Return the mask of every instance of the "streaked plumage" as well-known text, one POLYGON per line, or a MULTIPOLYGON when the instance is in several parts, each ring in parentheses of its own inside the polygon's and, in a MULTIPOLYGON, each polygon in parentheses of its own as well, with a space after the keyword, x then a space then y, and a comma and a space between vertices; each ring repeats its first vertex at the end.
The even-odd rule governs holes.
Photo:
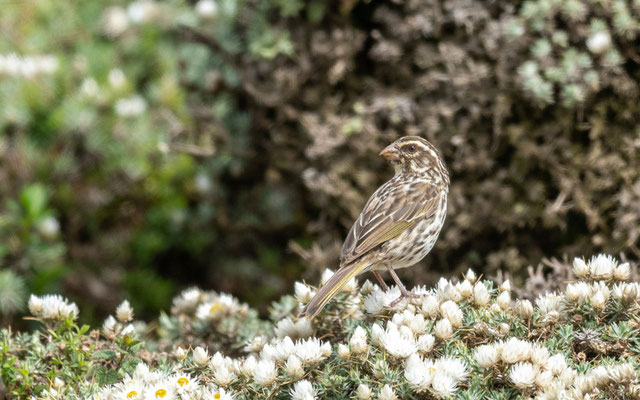
POLYGON ((412 266, 426 256, 435 243, 445 219, 449 184, 449 176, 441 156, 437 149, 427 141, 419 137, 410 136, 399 139, 384 149, 380 154, 392 162, 396 171, 395 176, 376 190, 364 207, 360 215, 352 227, 342 247, 340 268, 326 283, 309 303, 302 314, 311 317, 315 316, 350 278, 364 272, 372 270, 383 287, 387 287, 376 270, 388 270, 401 289, 402 297, 412 295, 406 291, 393 270, 412 266))

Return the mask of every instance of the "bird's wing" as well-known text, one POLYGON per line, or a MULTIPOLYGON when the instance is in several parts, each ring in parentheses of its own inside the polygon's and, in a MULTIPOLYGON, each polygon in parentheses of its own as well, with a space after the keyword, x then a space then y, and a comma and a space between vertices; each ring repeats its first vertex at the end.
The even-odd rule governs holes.
POLYGON ((347 265, 377 246, 399 235, 424 218, 432 217, 436 212, 440 198, 441 189, 432 183, 425 180, 400 182, 391 180, 379 188, 369 199, 359 217, 355 222, 346 238, 341 251, 341 267, 347 265))

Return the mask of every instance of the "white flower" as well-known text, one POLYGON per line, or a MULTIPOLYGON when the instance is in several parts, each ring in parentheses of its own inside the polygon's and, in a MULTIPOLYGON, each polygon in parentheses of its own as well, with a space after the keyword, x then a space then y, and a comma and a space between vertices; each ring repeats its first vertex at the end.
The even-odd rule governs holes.
POLYGON ((419 314, 412 316, 412 317, 408 322, 408 326, 414 334, 418 335, 424 332, 425 332, 428 327, 428 325, 424 318, 423 314, 419 314))
POLYGON ((535 381, 536 385, 537 385, 541 388, 546 388, 550 386, 553 380, 553 375, 551 371, 540 371, 537 375, 535 381))
POLYGON ((329 279, 334 275, 334 271, 332 271, 332 270, 328 268, 324 270, 322 275, 321 278, 321 283, 322 285, 326 284, 329 279))
POLYGON ((351 352, 350 347, 342 343, 339 343, 337 347, 337 353, 340 358, 344 360, 349 358, 351 356, 351 352))
POLYGON ((302 361, 296 355, 292 354, 288 358, 285 364, 285 371, 290 377, 295 378, 299 378, 303 376, 304 372, 302 365, 302 361))
POLYGON ((124 300, 116 309, 116 314, 117 318, 119 321, 124 323, 132 320, 133 318, 133 310, 130 304, 127 300, 124 300))
POLYGON ((609 280, 613 275, 613 271, 617 266, 617 262, 612 256, 603 254, 599 254, 591 259, 589 262, 589 268, 591 276, 594 280, 609 280))
POLYGON ((442 295, 443 299, 450 300, 456 303, 462 300, 462 295, 456 286, 450 283, 448 283, 444 288, 442 295))
POLYGON ((319 339, 315 338, 309 338, 311 339, 297 341, 295 345, 295 354, 300 358, 303 363, 314 364, 324 359, 330 354, 331 350, 330 343, 322 343, 319 339), (328 347, 328 355, 327 353, 327 349, 324 347, 328 347))
POLYGON ((611 37, 608 31, 599 31, 594 33, 588 37, 586 44, 590 52, 596 55, 604 54, 611 46, 611 37))
POLYGON ((544 294, 540 294, 536 300, 536 304, 539 309, 541 314, 544 315, 550 314, 552 312, 560 313, 565 308, 563 300, 563 296, 559 296, 555 293, 546 293, 544 294))
POLYGON ((460 293, 465 299, 471 297, 473 293, 473 288, 472 283, 468 280, 466 279, 456 285, 457 288, 460 293))
POLYGON ((486 344, 477 347, 475 351, 475 359, 478 364, 479 365, 484 368, 489 368, 496 364, 499 358, 499 354, 496 348, 492 345, 486 344))
POLYGON ((109 315, 104 321, 102 324, 102 331, 106 337, 111 338, 115 337, 117 333, 118 326, 118 322, 116 320, 113 316, 114 315, 109 315))
POLYGON ((349 342, 350 349, 356 354, 360 354, 366 352, 368 349, 366 331, 359 325, 355 330, 349 342))
POLYGON ((349 279, 342 288, 341 291, 347 292, 350 293, 356 291, 358 288, 358 284, 357 280, 354 276, 353 278, 349 279))
POLYGON ((377 286, 372 283, 371 281, 367 280, 363 283, 363 284, 360 289, 361 294, 363 295, 367 295, 372 293, 373 291, 377 289, 377 286))
POLYGON ((453 331, 451 322, 446 318, 445 318, 436 322, 435 326, 434 331, 436 337, 442 340, 446 340, 450 339, 453 335, 453 331))
POLYGON ((531 362, 535 365, 542 366, 546 363, 550 356, 549 352, 547 348, 539 344, 533 344, 530 356, 531 362))
POLYGON ((382 389, 381 389, 379 394, 378 397, 379 400, 397 400, 398 398, 391 387, 387 384, 385 384, 382 389))
POLYGON ((89 78, 85 78, 82 83, 81 86, 80 90, 83 95, 89 98, 94 98, 98 95, 99 89, 99 88, 98 84, 94 78, 90 77, 89 78))
POLYGON ((427 390, 430 386, 434 376, 435 368, 432 362, 424 362, 421 357, 416 354, 412 354, 407 360, 405 364, 405 371, 404 375, 411 388, 415 390, 419 393, 427 390))
POLYGON ((35 295, 31 294, 28 303, 28 308, 32 315, 36 316, 40 316, 42 312, 43 306, 43 299, 35 295))
POLYGON ((511 300, 510 291, 503 291, 498 296, 496 300, 497 303, 501 310, 507 311, 509 307, 511 302, 511 300))
POLYGON ((432 390, 435 395, 440 398, 450 398, 453 393, 457 390, 457 383, 453 377, 443 372, 436 371, 433 378, 432 385, 432 390))
POLYGON ((452 326, 453 327, 458 327, 462 326, 463 313, 455 302, 448 300, 443 303, 440 307, 440 312, 443 318, 448 319, 452 326))
POLYGON ((374 323, 371 328, 371 340, 372 344, 376 345, 380 345, 380 339, 383 334, 384 334, 384 330, 378 323, 374 323))
POLYGON ((301 282, 295 282, 294 285, 295 297, 300 303, 305 304, 309 302, 313 297, 314 293, 312 289, 307 285, 301 282))
POLYGON ((193 360, 196 364, 200 366, 204 366, 208 363, 209 359, 207 350, 200 346, 197 346, 193 351, 193 355, 192 353, 193 360))
POLYGON ((145 100, 142 96, 138 95, 133 95, 133 96, 126 98, 119 99, 116 103, 114 107, 116 114, 122 117, 135 117, 141 115, 146 109, 147 105, 145 100))
MULTIPOLYGON (((287 359, 291 354, 295 354, 296 350, 296 346, 292 339, 288 336, 283 339, 277 342, 274 347, 275 351, 274 353, 275 357, 265 357, 270 358, 279 361, 283 361, 287 359)), ((264 349, 269 349, 266 345, 264 349)))
POLYGON ((381 335, 379 339, 381 345, 391 355, 401 358, 406 358, 417 351, 417 347, 414 339, 413 339, 412 334, 403 334, 393 322, 389 321, 387 324, 387 328, 381 335))
POLYGON ((582 281, 572 284, 568 284, 565 290, 565 296, 568 301, 583 303, 590 296, 592 292, 592 288, 586 283, 582 281))
POLYGON ((426 334, 419 336, 416 342, 418 350, 422 352, 427 353, 434 349, 433 348, 435 343, 435 338, 433 335, 429 334, 426 334))
POLYGON ((604 294, 603 291, 599 290, 592 295, 590 299, 591 303, 592 306, 597 309, 603 309, 606 304, 607 299, 606 299, 604 294))
POLYGON ((29 301, 29 307, 30 311, 34 316, 46 319, 51 319, 64 320, 70 318, 74 320, 78 317, 79 311, 75 303, 69 303, 68 300, 59 295, 49 295, 39 296, 31 295, 29 301))
POLYGON ((294 323, 289 316, 280 321, 276 324, 275 333, 278 338, 290 337, 293 338, 307 338, 313 334, 313 330, 311 322, 308 318, 300 318, 294 323))
POLYGON ((121 7, 117 6, 113 6, 106 9, 102 17, 103 31, 104 29, 105 34, 111 37, 115 37, 119 36, 124 33, 128 29, 129 25, 129 20, 126 11, 121 7))
POLYGON ((517 388, 524 389, 533 386, 535 382, 537 374, 536 370, 532 364, 528 362, 521 362, 512 366, 509 372, 509 378, 517 388))
POLYGON ((630 275, 630 264, 628 263, 624 263, 617 266, 614 272, 614 278, 619 281, 624 281, 629 279, 630 275))
POLYGON ((217 3, 213 0, 199 0, 196 4, 195 8, 196 12, 200 17, 208 19, 214 19, 217 15, 217 3))
POLYGON ((370 400, 372 395, 372 392, 370 388, 365 384, 360 384, 358 387, 356 392, 358 400, 370 400))
MULTIPOLYGON (((114 392, 110 393, 116 398, 128 399, 136 400, 140 400, 144 398, 144 394, 145 388, 143 384, 134 380, 127 380, 129 381, 122 382, 122 384, 116 387, 114 392)), ((110 399, 111 397, 105 395, 104 399, 110 399)), ((106 390, 109 387, 105 387, 106 390)))
POLYGON ((467 376, 468 372, 465 363, 459 359, 449 356, 444 356, 435 361, 434 367, 436 371, 443 372, 452 377, 453 377, 456 382, 463 380, 467 376))
POLYGON ((428 295, 423 298, 421 309, 424 314, 428 317, 433 317, 437 316, 439 309, 439 302, 435 295, 428 295))
POLYGON ((314 389, 311 383, 307 380, 303 380, 294 384, 293 390, 291 392, 291 400, 312 400, 316 399, 316 394, 314 389))
POLYGON ((174 298, 173 303, 173 308, 179 313, 184 312, 188 312, 193 311, 198 304, 200 300, 202 293, 200 289, 196 288, 190 288, 183 291, 178 297, 174 298))
POLYGON ((257 365, 253 375, 253 378, 256 383, 262 386, 267 386, 272 384, 276 380, 277 376, 277 372, 275 364, 272 360, 262 360, 257 363, 257 365))
POLYGON ((245 359, 242 363, 241 368, 241 373, 246 376, 252 376, 254 373, 257 367, 257 362, 254 356, 252 355, 251 355, 245 359))
POLYGON ((219 368, 215 369, 213 377, 213 381, 220 386, 225 387, 229 385, 236 380, 235 374, 230 371, 226 366, 220 366, 219 368))
POLYGON ((192 378, 191 375, 180 373, 181 374, 176 374, 172 376, 173 381, 179 393, 184 393, 194 389, 198 389, 198 382, 196 378, 192 378))
POLYGON ((127 9, 127 13, 131 22, 135 24, 139 24, 148 22, 154 19, 157 13, 158 9, 157 4, 152 0, 138 0, 130 3, 127 9))
POLYGON ((504 291, 510 292, 511 290, 511 285, 509 280, 507 279, 500 285, 499 290, 502 292, 506 292, 504 291))
POLYGON ((533 307, 530 301, 526 299, 522 300, 518 300, 516 303, 515 309, 518 314, 521 317, 526 320, 530 319, 533 315, 533 307))
MULTIPOLYGON (((378 314, 382 312, 384 308, 389 306, 389 304, 398 298, 401 294, 399 288, 396 286, 392 286, 388 291, 375 290, 371 294, 367 296, 364 303, 365 309, 368 313, 373 314, 378 314)), ((402 305, 406 304, 406 300, 401 300, 393 309, 400 309, 402 305)))
POLYGON ((501 357, 504 362, 511 364, 526 360, 530 357, 532 349, 532 345, 530 342, 513 337, 503 343, 501 353, 501 357))
POLYGON ((56 377, 54 379, 53 386, 55 389, 59 391, 64 388, 65 384, 60 378, 56 377))
POLYGON ((589 268, 583 259, 575 257, 573 261, 573 271, 577 278, 584 278, 588 276, 589 274, 589 268))
POLYGON ((465 275, 465 278, 472 283, 475 283, 477 277, 475 273, 470 267, 465 275))
POLYGON ((555 375, 559 375, 567 368, 567 364, 565 358, 562 354, 558 353, 558 354, 552 356, 548 358, 544 366, 545 369, 551 371, 555 375))
POLYGON ((122 70, 118 68, 114 68, 109 71, 108 78, 109 84, 115 89, 121 89, 126 84, 127 80, 126 76, 122 70))
POLYGON ((60 230, 60 225, 58 221, 55 217, 51 216, 47 216, 41 220, 38 224, 38 231, 46 238, 53 238, 57 236, 60 230))
POLYGON ((149 386, 145 388, 145 400, 153 400, 160 399, 171 400, 175 399, 175 387, 171 381, 163 380, 155 384, 149 386))
POLYGON ((489 302, 491 297, 489 292, 485 285, 481 282, 479 282, 474 285, 473 295, 474 297, 474 304, 482 307, 486 306, 489 302))

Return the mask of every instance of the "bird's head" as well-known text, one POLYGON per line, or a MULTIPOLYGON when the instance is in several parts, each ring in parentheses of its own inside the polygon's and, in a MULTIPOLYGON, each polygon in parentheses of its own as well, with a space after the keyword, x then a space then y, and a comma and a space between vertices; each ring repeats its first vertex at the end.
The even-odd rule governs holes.
POLYGON ((413 136, 407 136, 399 139, 383 149, 380 153, 381 156, 390 161, 396 170, 396 173, 423 174, 427 174, 436 179, 440 179, 448 183, 449 179, 447 170, 440 152, 429 142, 421 137, 413 136))

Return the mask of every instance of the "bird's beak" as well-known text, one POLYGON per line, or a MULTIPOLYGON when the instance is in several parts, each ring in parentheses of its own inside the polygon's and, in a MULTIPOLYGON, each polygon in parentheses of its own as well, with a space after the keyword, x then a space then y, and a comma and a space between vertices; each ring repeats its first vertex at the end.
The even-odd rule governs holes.
POLYGON ((400 155, 398 150, 391 144, 383 149, 379 154, 381 156, 386 159, 390 161, 397 161, 400 159, 400 155))

